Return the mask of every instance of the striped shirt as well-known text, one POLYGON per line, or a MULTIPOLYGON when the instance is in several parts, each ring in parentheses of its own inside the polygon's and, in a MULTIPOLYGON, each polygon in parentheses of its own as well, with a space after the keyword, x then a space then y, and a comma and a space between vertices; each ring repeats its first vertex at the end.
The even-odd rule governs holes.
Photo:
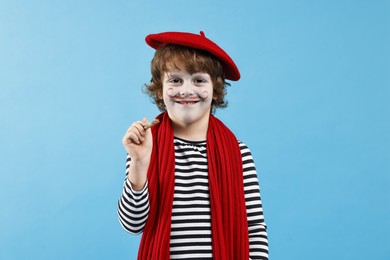
MULTIPOLYGON (((212 247, 211 224, 208 178, 208 172, 206 146, 206 142, 196 142, 183 140, 175 137, 174 141, 175 151, 175 181, 170 241, 170 259, 212 259, 212 247)), ((244 189, 248 222, 250 259, 268 259, 268 243, 266 227, 264 220, 258 180, 253 159, 249 149, 244 143, 239 142, 243 164, 244 189)), ((137 234, 142 232, 149 213, 148 184, 140 191, 133 190, 127 178, 131 159, 127 156, 126 167, 126 177, 122 194, 118 204, 118 214, 120 222, 124 229, 130 233, 137 234)))

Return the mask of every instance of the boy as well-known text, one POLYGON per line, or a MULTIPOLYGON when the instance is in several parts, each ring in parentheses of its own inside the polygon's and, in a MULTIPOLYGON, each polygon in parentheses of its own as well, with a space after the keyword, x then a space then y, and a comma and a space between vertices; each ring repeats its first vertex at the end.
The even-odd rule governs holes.
POLYGON ((120 222, 127 231, 135 234, 143 232, 138 255, 138 259, 268 259, 268 242, 255 166, 249 150, 244 143, 240 142, 226 126, 212 115, 216 108, 227 107, 224 99, 227 84, 224 79, 235 80, 240 79, 240 73, 232 59, 217 45, 205 37, 204 33, 196 34, 176 32, 166 32, 147 36, 145 42, 156 50, 151 66, 152 79, 146 90, 163 113, 156 118, 161 122, 149 128, 147 120, 134 122, 121 140, 128 154, 126 176, 122 196, 118 204, 118 213, 120 222))

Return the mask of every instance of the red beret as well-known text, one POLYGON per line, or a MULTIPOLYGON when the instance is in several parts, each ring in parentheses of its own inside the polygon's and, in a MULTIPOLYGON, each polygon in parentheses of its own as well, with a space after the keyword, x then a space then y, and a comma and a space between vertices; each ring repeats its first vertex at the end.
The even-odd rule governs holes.
POLYGON ((210 53, 216 57, 221 63, 223 67, 225 74, 226 79, 236 81, 240 79, 240 73, 236 65, 226 52, 216 44, 207 38, 206 38, 204 33, 201 30, 200 35, 196 34, 181 32, 165 32, 157 34, 149 34, 145 39, 147 44, 153 48, 157 49, 163 44, 167 44, 167 43, 180 45, 194 48, 204 50, 210 53))

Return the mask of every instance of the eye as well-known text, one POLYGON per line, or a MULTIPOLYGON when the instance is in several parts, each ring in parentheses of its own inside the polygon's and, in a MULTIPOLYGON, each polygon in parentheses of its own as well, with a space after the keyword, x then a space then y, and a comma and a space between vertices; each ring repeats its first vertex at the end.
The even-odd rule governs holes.
POLYGON ((168 82, 174 85, 177 85, 181 83, 183 81, 179 78, 172 78, 168 79, 168 82))
POLYGON ((205 79, 201 78, 196 78, 194 81, 195 84, 200 85, 207 83, 207 81, 205 79))

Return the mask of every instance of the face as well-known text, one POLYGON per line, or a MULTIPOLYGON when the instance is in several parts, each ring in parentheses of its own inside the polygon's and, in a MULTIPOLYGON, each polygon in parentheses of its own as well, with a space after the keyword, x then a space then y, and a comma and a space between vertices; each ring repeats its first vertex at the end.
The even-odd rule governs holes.
POLYGON ((173 123, 183 126, 199 122, 205 122, 209 117, 211 109, 211 105, 213 98, 213 86, 211 78, 208 73, 201 72, 190 74, 183 70, 174 69, 164 74, 163 85, 163 99, 168 113, 173 123))

